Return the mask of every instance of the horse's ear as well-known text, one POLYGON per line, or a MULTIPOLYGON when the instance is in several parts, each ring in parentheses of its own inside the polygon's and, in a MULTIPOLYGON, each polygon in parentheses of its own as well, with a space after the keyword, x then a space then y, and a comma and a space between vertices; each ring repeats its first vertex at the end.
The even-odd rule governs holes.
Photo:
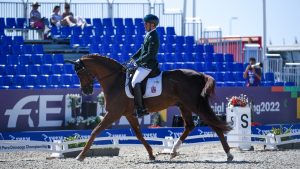
POLYGON ((79 63, 73 60, 64 60, 64 63, 70 63, 76 65, 74 66, 79 65, 79 63))

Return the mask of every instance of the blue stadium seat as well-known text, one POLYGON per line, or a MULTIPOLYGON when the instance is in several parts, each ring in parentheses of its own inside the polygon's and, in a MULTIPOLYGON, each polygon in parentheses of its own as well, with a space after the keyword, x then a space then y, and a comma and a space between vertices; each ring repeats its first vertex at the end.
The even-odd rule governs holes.
POLYGON ((59 29, 55 26, 52 26, 51 29, 51 36, 53 39, 58 38, 61 36, 60 33, 59 29))
POLYGON ((167 36, 170 35, 176 35, 175 30, 175 28, 173 27, 166 27, 167 36))
POLYGON ((16 28, 16 22, 15 18, 6 18, 6 28, 16 28))
POLYGON ((136 34, 135 29, 135 27, 133 26, 126 26, 125 29, 125 35, 135 35, 136 34))
POLYGON ((122 51, 124 53, 128 53, 126 54, 130 53, 134 53, 136 51, 133 51, 133 49, 134 45, 129 43, 125 43, 123 46, 122 51))
POLYGON ((224 73, 222 72, 215 72, 215 77, 214 75, 215 80, 220 82, 224 82, 224 73))
POLYGON ((98 45, 102 43, 102 37, 100 36, 94 36, 91 38, 91 42, 93 42, 90 44, 94 44, 98 46, 98 45))
POLYGON ((162 64, 161 70, 165 71, 169 70, 172 70, 174 66, 174 63, 166 62, 162 64))
POLYGON ((53 63, 56 64, 63 64, 64 62, 64 58, 63 54, 53 54, 53 63))
POLYGON ((52 73, 55 74, 62 74, 62 69, 63 65, 57 64, 55 65, 53 65, 52 68, 52 73))
POLYGON ((166 41, 164 41, 168 44, 175 44, 176 43, 175 38, 175 36, 169 35, 170 36, 166 36, 166 41))
POLYGON ((224 62, 224 58, 222 53, 213 53, 213 58, 214 62, 224 62))
POLYGON ((196 70, 196 67, 195 62, 186 62, 185 64, 184 62, 183 68, 186 69, 196 70))
POLYGON ((185 37, 183 36, 176 36, 175 42, 177 45, 180 44, 182 45, 185 44, 185 37))
POLYGON ((203 53, 204 61, 207 62, 213 62, 213 54, 211 53, 203 53))
POLYGON ((203 72, 204 71, 203 64, 200 62, 194 62, 195 64, 194 63, 195 67, 195 70, 199 72, 203 72))
POLYGON ((195 45, 193 44, 185 44, 183 45, 184 49, 185 54, 186 53, 190 53, 190 54, 194 53, 194 49, 195 45))
POLYGON ((85 18, 85 21, 86 23, 91 25, 92 23, 92 22, 91 18, 85 18))
POLYGON ((11 88, 13 80, 14 75, 13 77, 13 75, 8 75, 6 76, 0 76, 0 89, 7 89, 11 88))
POLYGON ((224 81, 235 81, 234 76, 235 75, 231 72, 225 72, 224 75, 224 81))
POLYGON ((137 26, 136 29, 136 34, 139 35, 145 35, 146 31, 145 33, 145 29, 144 26, 137 26))
POLYGON ((234 70, 234 66, 233 62, 225 62, 225 71, 233 72, 234 70))
POLYGON ((127 44, 134 44, 135 43, 134 40, 134 36, 130 35, 125 35, 124 39, 124 43, 127 44))
POLYGON ((76 88, 80 88, 80 82, 78 76, 75 74, 73 74, 72 77, 72 87, 76 88))
POLYGON ((123 19, 124 18, 114 18, 114 26, 118 26, 116 27, 120 26, 124 26, 123 19))
POLYGON ((39 75, 40 73, 40 65, 29 65, 28 68, 28 74, 31 75, 39 75))
POLYGON ((67 26, 63 26, 65 27, 61 27, 60 30, 60 37, 63 38, 69 38, 71 36, 72 32, 71 28, 67 26))
POLYGON ((141 35, 136 35, 134 39, 135 43, 136 44, 142 45, 141 44, 143 43, 144 39, 145 38, 141 35))
POLYGON ((164 56, 165 61, 168 62, 175 62, 174 54, 173 56, 172 53, 165 53, 164 56))
POLYGON ((196 44, 194 51, 194 52, 202 54, 203 52, 204 54, 204 49, 203 45, 199 44, 196 44))
POLYGON ((216 71, 220 72, 225 71, 225 68, 223 62, 216 62, 216 71))
POLYGON ((215 68, 213 66, 212 62, 205 62, 205 71, 209 71, 210 72, 215 70, 215 68))
POLYGON ((125 26, 128 27, 134 27, 133 19, 131 18, 126 18, 124 19, 125 23, 125 26))
POLYGON ((59 74, 52 74, 54 75, 49 75, 48 80, 48 87, 53 88, 57 88, 61 87, 61 75, 59 74))
POLYGON ((11 36, 2 36, 1 39, 2 45, 7 46, 8 45, 12 45, 13 43, 13 37, 11 36))
POLYGON ((27 75, 28 73, 28 65, 19 65, 17 66, 16 67, 16 74, 19 75, 27 75))
POLYGON ((144 26, 144 22, 142 18, 135 18, 134 21, 134 25, 137 26, 144 26))
POLYGON ((25 75, 17 75, 13 77, 13 88, 20 89, 25 87, 25 75))
POLYGON ((274 82, 275 80, 274 73, 272 72, 266 72, 265 75, 265 81, 267 81, 274 82))
POLYGON ((102 35, 102 40, 101 40, 103 44, 112 44, 113 40, 112 42, 112 39, 111 35, 104 35, 103 37, 102 35))
POLYGON ((235 82, 236 81, 244 81, 245 83, 245 79, 243 77, 243 72, 239 71, 235 72, 233 72, 235 82))
POLYGON ((36 84, 38 85, 35 85, 39 88, 42 88, 43 89, 48 87, 48 81, 49 75, 38 75, 37 78, 36 84))
POLYGON ((180 53, 176 52, 178 53, 172 53, 172 57, 174 57, 174 61, 177 62, 183 62, 183 60, 182 53, 178 52, 180 53))
POLYGON ((82 42, 81 43, 81 38, 80 37, 76 35, 72 35, 70 41, 70 46, 71 48, 75 48, 79 47, 82 42))
POLYGON ((186 36, 185 39, 185 43, 187 44, 194 45, 195 43, 195 41, 194 36, 186 36))
MULTIPOLYGON (((10 46, 5 44, 3 44, 1 45, 0 43, 0 56, 5 56, 10 53, 10 46)), ((0 57, 0 63, 1 65, 4 61, 6 65, 6 58, 4 58, 0 57)))
POLYGON ((174 69, 184 69, 184 65, 186 65, 182 62, 175 62, 173 68, 174 69))
POLYGON ((165 28, 163 27, 157 27, 156 30, 159 35, 159 36, 163 36, 166 35, 165 30, 165 28))
POLYGON ((14 43, 11 47, 11 53, 15 55, 18 55, 22 54, 22 50, 21 45, 15 44, 14 43))
POLYGON ((71 33, 74 37, 74 35, 77 36, 78 36, 82 34, 82 30, 80 26, 75 26, 71 27, 71 33))
POLYGON ((284 82, 276 82, 275 81, 274 86, 284 86, 284 82))
POLYGON ((93 23, 93 26, 97 28, 102 28, 103 26, 102 22, 100 18, 94 18, 92 19, 93 23))
POLYGON ((175 52, 175 46, 177 45, 173 44, 166 44, 164 48, 164 51, 167 53, 171 53, 175 52))
POLYGON ((93 44, 89 46, 89 53, 100 53, 99 46, 98 44, 93 44))
POLYGON ((234 62, 234 59, 233 54, 224 54, 225 62, 234 62))
POLYGON ((16 73, 16 65, 6 65, 5 68, 5 74, 8 75, 15 75, 16 73))
POLYGON ((72 80, 72 74, 63 74, 61 77, 61 87, 65 88, 69 88, 73 85, 72 80))
POLYGON ((204 62, 205 61, 204 58, 203 53, 194 53, 193 55, 195 63, 196 62, 204 62))
POLYGON ((0 64, 0 76, 5 75, 5 65, 0 64))
POLYGON ((263 86, 274 86, 274 82, 270 81, 262 81, 261 84, 263 86))
POLYGON ((85 36, 89 36, 93 35, 93 27, 91 26, 85 26, 83 29, 83 35, 85 36))
POLYGON ((243 64, 241 63, 234 63, 233 67, 234 65, 234 71, 243 72, 244 71, 243 64))
POLYGON ((43 54, 34 54, 31 56, 31 60, 32 64, 40 64, 38 65, 42 64, 42 60, 43 54))
POLYGON ((95 27, 94 30, 94 35, 97 36, 102 36, 104 34, 104 30, 103 27, 95 27))
POLYGON ((32 46, 32 52, 35 54, 44 54, 44 52, 43 45, 39 44, 36 44, 32 46))
POLYGON ((51 54, 44 54, 42 58, 41 57, 42 61, 42 64, 53 64, 53 58, 51 54))
POLYGON ((204 44, 204 52, 207 53, 214 53, 214 49, 213 45, 208 44, 204 44))
POLYGON ((82 35, 81 42, 80 46, 83 47, 89 47, 91 44, 92 40, 92 36, 84 35, 83 37, 82 35))
POLYGON ((118 35, 118 34, 114 36, 113 39, 113 43, 116 44, 123 44, 124 43, 123 36, 124 35, 118 35))
POLYGON ((37 83, 37 75, 28 75, 26 76, 25 77, 25 81, 24 79, 25 84, 24 87, 28 89, 34 89, 36 87, 37 83))
POLYGON ((10 65, 18 65, 19 63, 19 55, 14 54, 12 55, 7 55, 7 64, 10 65))
POLYGON ((40 74, 43 75, 48 75, 52 74, 52 65, 50 64, 43 64, 45 65, 41 65, 40 68, 40 74))
POLYGON ((176 44, 175 47, 175 52, 180 53, 186 52, 185 51, 183 44, 176 44))
POLYGON ((27 28, 28 26, 27 19, 25 18, 17 18, 16 21, 16 28, 22 29, 23 28, 27 28))
POLYGON ((102 54, 107 55, 105 54, 110 53, 110 49, 109 44, 103 44, 99 46, 99 52, 102 54))
POLYGON ((293 82, 286 82, 285 81, 284 86, 295 86, 295 83, 293 82))
POLYGON ((74 74, 75 73, 74 66, 71 64, 64 64, 63 67, 63 74, 74 74))
POLYGON ((22 45, 21 49, 22 47, 22 53, 25 54, 32 54, 33 53, 32 46, 33 45, 22 45))
POLYGON ((157 58, 157 59, 159 63, 164 63, 165 62, 164 53, 158 53, 157 58))
POLYGON ((23 36, 14 36, 12 42, 14 43, 12 44, 18 45, 22 45, 24 43, 24 39, 23 36))
POLYGON ((103 26, 108 28, 112 28, 113 27, 112 20, 111 18, 104 18, 102 19, 103 23, 103 26))
POLYGON ((189 53, 186 53, 182 54, 183 63, 184 62, 194 62, 195 61, 193 55, 189 53))

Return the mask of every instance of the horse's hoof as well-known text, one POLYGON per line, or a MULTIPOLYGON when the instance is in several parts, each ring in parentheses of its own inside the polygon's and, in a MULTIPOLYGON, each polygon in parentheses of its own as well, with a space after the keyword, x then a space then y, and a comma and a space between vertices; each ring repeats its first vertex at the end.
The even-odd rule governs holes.
POLYGON ((149 156, 149 160, 151 160, 151 161, 155 160, 155 156, 149 156))
POLYGON ((176 158, 175 157, 179 154, 176 152, 172 152, 174 153, 170 153, 170 159, 176 158))
POLYGON ((80 161, 80 162, 84 160, 85 158, 79 155, 76 157, 76 160, 80 161))
POLYGON ((231 153, 227 153, 227 162, 231 162, 232 161, 234 157, 231 153))

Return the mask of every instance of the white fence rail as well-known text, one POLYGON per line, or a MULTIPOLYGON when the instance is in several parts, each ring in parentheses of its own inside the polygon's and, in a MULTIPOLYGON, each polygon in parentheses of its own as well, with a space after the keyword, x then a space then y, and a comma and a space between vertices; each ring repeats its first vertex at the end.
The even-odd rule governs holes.
MULTIPOLYGON (((69 148, 70 144, 86 142, 88 139, 81 139, 79 140, 64 142, 60 140, 52 142, 36 141, 7 140, 0 140, 0 152, 5 152, 28 151, 33 151, 52 152, 57 157, 63 157, 63 153, 71 152, 81 150, 83 149, 83 147, 75 148, 69 148)), ((267 147, 275 148, 279 145, 287 144, 292 143, 300 143, 300 138, 291 138, 296 136, 300 136, 300 132, 295 132, 297 133, 293 133, 278 135, 261 135, 253 134, 249 135, 239 134, 232 134, 232 136, 244 137, 248 137, 255 138, 254 140, 246 142, 236 141, 231 141, 228 143, 240 143, 252 145, 264 145, 267 147), (282 138, 290 138, 288 139, 282 140, 282 138)), ((139 146, 142 144, 123 144, 119 141, 130 140, 137 141, 137 138, 133 136, 127 137, 99 137, 95 139, 95 142, 100 141, 111 141, 111 144, 98 145, 94 145, 90 148, 94 149, 97 148, 118 147, 139 146)), ((166 150, 171 150, 175 142, 178 138, 167 137, 165 138, 155 138, 149 137, 144 139, 151 141, 162 142, 151 146, 156 147, 166 150)), ((209 134, 207 135, 203 135, 191 136, 187 137, 187 140, 198 139, 202 139, 216 137, 216 134, 209 134)), ((202 142, 188 143, 182 144, 183 147, 196 145, 217 143, 220 141, 204 141, 202 142)))

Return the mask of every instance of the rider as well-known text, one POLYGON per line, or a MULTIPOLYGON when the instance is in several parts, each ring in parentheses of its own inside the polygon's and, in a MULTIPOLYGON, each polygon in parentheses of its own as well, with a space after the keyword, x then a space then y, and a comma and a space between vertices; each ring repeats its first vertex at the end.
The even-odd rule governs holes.
POLYGON ((136 65, 137 65, 137 69, 135 72, 131 83, 134 91, 134 95, 136 108, 136 113, 137 117, 141 117, 146 114, 148 114, 142 99, 141 82, 149 75, 151 71, 156 71, 160 68, 158 66, 157 55, 159 47, 159 36, 156 30, 157 25, 159 24, 159 20, 158 17, 152 14, 149 14, 144 17, 144 26, 147 33, 146 32, 145 38, 143 44, 139 50, 131 57, 131 61, 135 61, 136 65))

